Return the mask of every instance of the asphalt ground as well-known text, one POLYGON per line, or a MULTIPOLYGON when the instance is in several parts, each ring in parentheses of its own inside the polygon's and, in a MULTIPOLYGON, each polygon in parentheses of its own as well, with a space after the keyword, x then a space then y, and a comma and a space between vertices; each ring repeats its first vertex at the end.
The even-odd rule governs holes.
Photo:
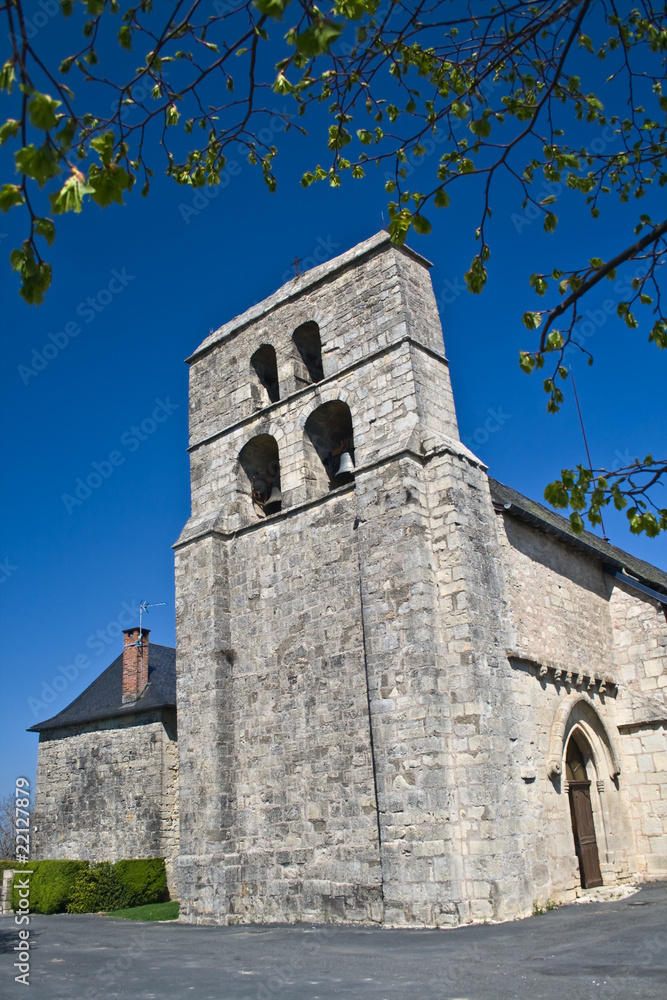
POLYGON ((31 943, 29 987, 14 981, 18 935, 13 916, 0 916, 0 997, 28 997, 34 1000, 117 998, 140 1000, 327 1000, 338 998, 378 1000, 577 1000, 591 997, 650 1000, 667 998, 667 883, 652 883, 622 900, 571 905, 524 920, 443 930, 398 930, 309 924, 218 927, 116 920, 100 915, 30 916, 31 943))

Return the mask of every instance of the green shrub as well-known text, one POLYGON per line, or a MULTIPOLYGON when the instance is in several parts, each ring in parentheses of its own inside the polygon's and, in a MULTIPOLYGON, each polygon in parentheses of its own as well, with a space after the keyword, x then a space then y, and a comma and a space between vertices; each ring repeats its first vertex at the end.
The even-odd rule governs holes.
MULTIPOLYGON (((62 912, 79 913, 108 911, 161 902, 168 900, 164 859, 160 858, 122 860, 113 865, 109 862, 91 863, 87 861, 54 860, 36 861, 30 863, 0 862, 0 872, 5 868, 14 868, 19 874, 22 869, 31 869, 29 902, 31 912, 49 914, 62 912)), ((11 898, 12 909, 17 910, 19 905, 17 878, 15 878, 11 898)))
POLYGON ((167 886, 165 863, 163 858, 150 858, 134 860, 122 860, 116 863, 114 867, 116 873, 126 890, 128 902, 123 905, 129 907, 166 901, 169 897, 167 886))
POLYGON ((67 909, 68 913, 85 913, 105 911, 124 907, 131 905, 128 901, 128 894, 115 869, 109 862, 92 863, 85 869, 78 873, 67 909))
POLYGON ((16 865, 17 875, 14 880, 11 897, 12 909, 17 910, 19 906, 17 879, 21 878, 20 872, 25 869, 31 870, 29 903, 31 912, 50 914, 66 911, 78 874, 89 866, 87 861, 56 860, 44 860, 16 865))

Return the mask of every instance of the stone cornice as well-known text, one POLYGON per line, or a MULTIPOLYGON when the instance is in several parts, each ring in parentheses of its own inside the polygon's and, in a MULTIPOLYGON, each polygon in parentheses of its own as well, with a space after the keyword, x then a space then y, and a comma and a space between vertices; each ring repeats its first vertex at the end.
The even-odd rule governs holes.
POLYGON ((339 381, 350 373, 369 363, 398 350, 406 344, 419 350, 447 366, 449 362, 445 356, 440 354, 408 335, 405 335, 398 340, 351 363, 335 373, 296 391, 275 402, 268 405, 212 434, 190 444, 187 450, 191 452, 259 419, 275 413, 283 408, 288 409, 295 401, 310 394, 316 395, 317 391, 339 381))

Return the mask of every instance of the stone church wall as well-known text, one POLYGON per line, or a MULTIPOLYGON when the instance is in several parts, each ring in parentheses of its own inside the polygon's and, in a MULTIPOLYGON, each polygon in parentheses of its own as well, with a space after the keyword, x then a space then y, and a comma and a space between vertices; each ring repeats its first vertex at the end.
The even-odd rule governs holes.
POLYGON ((170 891, 174 890, 174 861, 178 850, 177 751, 174 712, 167 725, 154 713, 139 719, 130 716, 42 732, 40 738, 34 829, 34 855, 35 859, 62 858, 113 862, 121 859, 161 856, 166 858, 170 891))
MULTIPOLYGON (((600 752, 591 792, 602 872, 606 882, 637 875, 667 875, 667 747, 664 694, 667 677, 667 632, 663 605, 607 575, 596 561, 510 516, 503 517, 504 556, 514 634, 517 705, 525 704, 524 731, 534 731, 535 759, 548 760, 554 720, 562 706, 583 694, 595 709, 617 751, 622 772, 615 778, 608 756, 600 752), (568 684, 568 671, 574 672, 568 684)), ((568 857, 574 862, 572 890, 579 892, 567 797, 558 793, 562 780, 547 780, 538 799, 544 806, 535 813, 536 827, 553 830, 557 850, 551 853, 552 882, 558 894, 568 892, 568 857)))
POLYGON ((624 711, 619 724, 626 771, 625 777, 633 815, 637 817, 635 827, 636 846, 639 870, 648 877, 667 873, 667 695, 667 609, 665 605, 615 579, 610 606, 619 675, 631 691, 639 692, 624 711))
POLYGON ((177 633, 181 825, 179 880, 183 919, 197 922, 313 919, 435 926, 529 914, 534 903, 571 898, 581 891, 562 762, 564 744, 575 726, 590 743, 591 796, 605 880, 627 880, 638 867, 621 757, 618 670, 609 605, 611 586, 597 563, 512 518, 495 514, 484 466, 460 443, 435 302, 425 262, 377 237, 292 283, 208 337, 191 359, 192 515, 176 545, 177 633), (335 402, 350 409, 354 439, 355 483, 330 489, 307 424, 317 407, 335 402), (243 448, 260 436, 278 448, 282 509, 264 522, 252 504, 243 448), (324 378, 308 386, 292 337, 307 321, 319 324, 324 378), (267 344, 275 348, 280 397, 272 402, 250 362, 267 344))

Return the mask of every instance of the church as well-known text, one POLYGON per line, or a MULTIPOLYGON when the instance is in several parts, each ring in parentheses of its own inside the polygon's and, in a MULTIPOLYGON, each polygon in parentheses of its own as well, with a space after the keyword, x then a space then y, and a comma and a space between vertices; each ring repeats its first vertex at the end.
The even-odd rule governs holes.
MULTIPOLYGON (((568 520, 490 478, 485 466, 459 438, 443 337, 426 259, 381 233, 302 275, 208 336, 189 359, 192 514, 175 545, 177 644, 175 662, 176 727, 168 697, 150 708, 154 739, 177 747, 178 792, 164 805, 153 842, 168 845, 183 920, 194 923, 298 921, 437 927, 525 916, 536 905, 570 900, 592 888, 667 876, 667 574, 586 532, 576 537, 568 520)), ((95 802, 95 770, 112 733, 120 749, 140 714, 128 714, 154 683, 143 673, 118 717, 42 731, 36 807, 40 857, 57 857, 74 838, 49 820, 68 791, 67 775, 49 762, 87 753, 87 809, 113 816, 113 792, 95 802)), ((136 768, 128 773, 138 803, 158 778, 136 768)))

